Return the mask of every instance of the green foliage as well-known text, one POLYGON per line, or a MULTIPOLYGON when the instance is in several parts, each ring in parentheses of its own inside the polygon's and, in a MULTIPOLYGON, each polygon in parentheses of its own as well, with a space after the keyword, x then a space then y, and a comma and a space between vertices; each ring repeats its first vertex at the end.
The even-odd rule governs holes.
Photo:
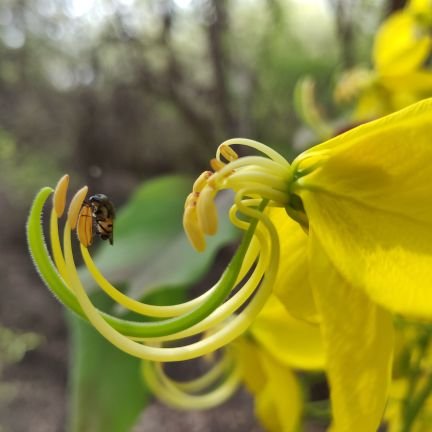
POLYGON ((107 341, 91 326, 75 315, 70 314, 69 319, 71 331, 71 360, 70 379, 71 403, 69 417, 69 432, 125 432, 130 430, 140 413, 149 402, 149 392, 140 377, 139 369, 140 361, 117 349, 107 341))

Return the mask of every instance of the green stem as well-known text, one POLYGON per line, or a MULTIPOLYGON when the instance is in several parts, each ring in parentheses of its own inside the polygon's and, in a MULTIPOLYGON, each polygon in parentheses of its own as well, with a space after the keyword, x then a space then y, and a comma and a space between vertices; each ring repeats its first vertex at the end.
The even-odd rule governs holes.
POLYGON ((416 397, 413 401, 413 403, 409 405, 409 409, 407 410, 403 427, 401 432, 408 432, 412 431, 412 427, 415 420, 417 416, 423 407, 426 401, 430 395, 432 391, 432 374, 429 374, 426 382, 423 388, 416 397))
POLYGON ((305 417, 316 420, 322 420, 329 421, 331 418, 331 413, 330 404, 328 400, 309 402, 305 405, 305 417))
MULTIPOLYGON (((235 254, 211 295, 200 305, 193 310, 180 316, 156 322, 140 322, 122 319, 103 312, 99 311, 103 318, 116 330, 127 336, 148 338, 168 335, 182 331, 196 324, 206 317, 222 304, 229 295, 234 285, 239 273, 244 256, 251 242, 257 221, 253 220, 244 235, 240 245, 235 254)), ((43 281, 59 301, 83 318, 86 318, 84 313, 76 298, 60 276, 49 254, 44 238, 41 222, 42 209, 46 201, 53 191, 51 188, 43 188, 37 195, 31 209, 27 225, 27 236, 30 253, 43 281)), ((258 209, 262 211, 268 203, 264 200, 258 209)))
POLYGON ((404 421, 401 432, 410 432, 413 424, 418 414, 422 408, 425 402, 432 390, 432 374, 430 374, 422 390, 417 395, 417 397, 413 397, 421 372, 421 362, 426 351, 430 340, 431 334, 430 329, 428 329, 425 334, 422 334, 418 341, 419 349, 418 356, 413 367, 411 368, 406 396, 404 402, 404 421))

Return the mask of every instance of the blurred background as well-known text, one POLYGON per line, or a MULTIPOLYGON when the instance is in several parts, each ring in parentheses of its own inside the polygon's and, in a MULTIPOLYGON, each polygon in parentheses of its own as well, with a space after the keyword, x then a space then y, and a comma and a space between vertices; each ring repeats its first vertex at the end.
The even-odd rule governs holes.
MULTIPOLYGON (((68 373, 73 365, 64 311, 39 280, 26 250, 25 223, 31 200, 40 187, 54 184, 64 172, 70 173, 73 188, 87 183, 92 191, 106 193, 120 209, 140 183, 167 174, 196 175, 207 168, 217 145, 225 139, 240 136, 262 141, 290 158, 301 150, 304 133, 293 107, 293 90, 299 78, 309 75, 317 81, 317 99, 331 118, 339 113, 331 102, 336 76, 343 70, 355 64, 370 65, 370 50, 374 32, 384 17, 405 3, 392 0, 1 0, 0 5, 0 413, 0 432, 58 432, 66 430, 73 397, 68 373)), ((252 401, 240 391, 232 401, 208 412, 181 413, 143 397, 148 408, 136 419, 135 432, 159 430, 218 431, 261 430, 253 417, 252 401)), ((112 394, 113 398, 127 398, 125 394, 112 394)))

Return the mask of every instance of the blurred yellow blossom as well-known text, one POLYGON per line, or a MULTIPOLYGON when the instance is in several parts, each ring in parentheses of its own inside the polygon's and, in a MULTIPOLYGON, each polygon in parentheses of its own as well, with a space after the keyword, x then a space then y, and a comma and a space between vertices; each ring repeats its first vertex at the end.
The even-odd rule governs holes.
POLYGON ((432 39, 432 4, 426 0, 416 0, 408 3, 404 9, 396 12, 383 22, 375 37, 372 56, 373 64, 373 70, 358 67, 347 71, 343 74, 335 90, 335 99, 340 102, 349 101, 358 97, 354 114, 354 121, 367 121, 393 112, 424 98, 432 95, 432 71, 427 63, 431 55, 432 39))

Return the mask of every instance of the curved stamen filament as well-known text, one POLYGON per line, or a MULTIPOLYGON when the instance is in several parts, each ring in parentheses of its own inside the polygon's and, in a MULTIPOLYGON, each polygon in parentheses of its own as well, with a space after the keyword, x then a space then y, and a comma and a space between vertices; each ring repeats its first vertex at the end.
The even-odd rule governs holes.
MULTIPOLYGON (((114 329, 104 318, 102 314, 93 306, 84 289, 79 279, 72 254, 70 238, 71 228, 67 221, 65 228, 64 244, 66 265, 68 269, 70 282, 80 304, 88 319, 99 332, 114 345, 133 356, 156 361, 181 361, 204 355, 217 349, 228 343, 245 331, 259 312, 270 294, 273 281, 275 267, 269 274, 265 276, 260 289, 242 313, 223 327, 202 340, 185 346, 169 348, 146 346, 136 342, 114 329)), ((260 210, 252 210, 237 203, 242 212, 253 218, 259 218, 269 232, 271 238, 276 237, 276 243, 271 243, 273 255, 278 262, 279 247, 278 242, 273 226, 266 216, 260 210)), ((270 259, 270 268, 276 265, 274 259, 270 259)), ((165 323, 143 323, 148 325, 155 324, 163 325, 165 323)), ((153 336, 158 336, 160 332, 156 331, 153 336)), ((158 329, 153 326, 153 330, 158 329)))
MULTIPOLYGON (((70 240, 71 234, 70 224, 66 223, 64 236, 65 258, 69 280, 76 295, 71 297, 67 295, 67 289, 55 271, 43 241, 43 236, 40 224, 40 215, 44 202, 51 193, 53 189, 47 188, 40 192, 32 209, 28 226, 28 235, 31 252, 41 272, 43 278, 59 297, 70 307, 82 316, 83 312, 89 317, 93 317, 93 324, 97 321, 106 330, 115 332, 115 338, 119 337, 120 344, 126 339, 135 355, 142 356, 149 356, 154 359, 168 359, 173 361, 190 358, 204 354, 224 345, 227 338, 231 340, 243 331, 232 325, 228 327, 229 332, 234 328, 235 334, 227 334, 226 330, 214 334, 206 340, 193 344, 194 349, 185 351, 181 348, 168 349, 168 353, 164 352, 164 348, 145 347, 138 344, 139 348, 120 333, 116 329, 120 330, 125 334, 141 336, 147 336, 144 325, 160 323, 138 323, 122 320, 101 312, 92 306, 79 280, 73 259, 70 240), (75 303, 78 298, 79 304, 75 303)), ((254 228, 253 226, 240 248, 241 252, 237 256, 238 263, 245 254, 254 228)), ((244 321, 236 321, 244 326, 244 321)))
POLYGON ((60 243, 59 235, 58 218, 58 214, 54 207, 51 211, 50 224, 50 240, 52 253, 55 264, 62 278, 67 282, 67 273, 66 266, 63 255, 60 243))
MULTIPOLYGON (((219 379, 225 374, 227 370, 231 369, 234 364, 234 360, 232 356, 227 352, 226 352, 219 361, 216 362, 209 370, 199 377, 192 380, 186 381, 180 381, 170 380, 180 389, 187 392, 194 393, 202 392, 202 391, 216 383, 218 379, 219 379)), ((163 364, 157 363, 154 367, 164 373, 163 364)))
MULTIPOLYGON (((288 170, 269 159, 253 157, 243 158, 257 164, 245 167, 241 176, 236 174, 231 165, 243 166, 227 146, 223 154, 232 161, 215 174, 204 174, 201 183, 195 185, 200 195, 206 197, 206 190, 210 190, 208 200, 212 201, 217 190, 208 185, 224 170, 232 176, 232 180, 226 180, 230 175, 225 176, 225 183, 231 182, 236 195, 234 209, 230 214, 233 223, 246 231, 242 242, 224 274, 216 285, 200 297, 178 305, 164 306, 146 305, 126 296, 109 283, 96 267, 86 247, 81 245, 83 259, 96 282, 118 303, 134 311, 145 315, 168 319, 152 322, 129 321, 109 315, 94 307, 81 282, 75 265, 71 243, 71 232, 76 226, 87 191, 85 186, 72 199, 64 229, 62 249, 58 233, 58 210, 52 212, 50 226, 54 265, 44 244, 40 216, 44 202, 53 191, 45 188, 38 196, 32 209, 28 227, 28 233, 30 249, 43 278, 62 301, 80 315, 86 317, 103 336, 120 349, 134 356, 154 361, 181 361, 204 355, 222 347, 244 332, 259 312, 270 294, 278 259, 279 246, 273 225, 263 211, 269 199, 278 202, 282 199, 282 192, 271 188, 272 184, 283 185, 266 172, 271 167, 289 174, 288 170), (154 346, 162 341, 183 339, 188 336, 204 332, 204 337, 201 341, 174 347, 154 346), (250 185, 250 174, 254 170, 268 183, 250 185), (238 291, 228 299, 230 294, 254 265, 254 270, 238 291), (233 318, 229 318, 249 300, 242 313, 233 318)), ((63 197, 66 193, 65 189, 59 194, 63 197)))
MULTIPOLYGON (((261 186, 260 184, 249 183, 247 186, 243 185, 243 189, 239 189, 243 191, 246 186, 250 192, 249 196, 260 197, 274 202, 281 206, 283 206, 289 202, 289 197, 287 193, 279 192, 281 191, 274 190, 265 186, 261 186)), ((236 187, 235 191, 239 190, 236 187)))
MULTIPOLYGON (((81 245, 81 251, 83 259, 90 273, 94 280, 102 290, 116 302, 127 309, 142 315, 161 318, 178 316, 190 311, 203 302, 209 297, 216 287, 215 285, 198 297, 186 302, 176 305, 162 306, 146 304, 127 296, 116 288, 104 277, 95 264, 90 255, 87 248, 81 245)), ((238 279, 235 284, 236 286, 249 270, 252 265, 249 258, 245 258, 242 264, 238 279)))
POLYGON ((263 232, 257 230, 255 233, 259 239, 261 248, 259 260, 253 272, 243 286, 239 290, 239 291, 230 298, 207 317, 197 324, 181 332, 155 339, 150 339, 134 338, 134 340, 163 342, 168 341, 177 340, 205 332, 221 323, 225 320, 230 318, 240 307, 244 305, 258 288, 263 275, 268 266, 269 256, 268 246, 263 232))
MULTIPOLYGON (((237 278, 241 265, 241 258, 244 254, 250 239, 247 239, 244 243, 241 251, 237 253, 229 265, 222 277, 216 285, 214 291, 209 294, 205 302, 201 303, 193 310, 180 316, 158 322, 140 323, 137 329, 139 331, 133 331, 135 326, 131 326, 131 332, 127 336, 134 336, 150 338, 168 335, 186 329, 200 321, 207 316, 221 304, 229 294, 237 278)), ((71 233, 71 229, 70 224, 66 223, 65 228, 64 239, 65 257, 69 275, 73 286, 82 286, 78 277, 73 258, 70 239, 71 233), (71 272, 76 274, 72 281, 71 272)))
POLYGON ((217 158, 220 159, 221 151, 221 147, 235 145, 235 144, 242 145, 253 148, 264 154, 274 161, 283 166, 288 166, 289 168, 289 163, 278 153, 269 147, 257 141, 249 139, 239 138, 230 139, 222 143, 218 148, 216 155, 217 158))
POLYGON ((226 185, 236 190, 235 186, 238 184, 247 185, 251 183, 255 183, 260 184, 279 191, 283 191, 287 194, 288 183, 283 179, 277 176, 271 174, 266 171, 261 172, 256 170, 250 169, 252 170, 243 169, 245 170, 234 172, 231 176, 227 178, 226 185))
MULTIPOLYGON (((43 239, 42 227, 40 223, 42 210, 44 204, 47 199, 54 191, 50 188, 45 188, 40 191, 35 200, 31 210, 27 227, 27 232, 30 252, 40 273, 42 278, 55 295, 67 306, 81 316, 85 316, 83 310, 75 297, 68 288, 63 279, 59 277, 55 267, 51 260, 47 249, 43 239)), ((158 327, 160 323, 146 323, 124 320, 97 310, 95 311, 112 327, 123 334, 132 337, 149 337, 154 333, 158 333, 158 327)), ((231 269, 236 267, 235 262, 239 262, 248 248, 253 226, 246 235, 244 240, 232 262, 231 269)), ((65 226, 65 230, 68 235, 65 235, 65 247, 69 244, 68 248, 70 251, 70 226, 65 226)), ((173 325, 169 329, 173 333, 182 329, 176 325, 178 323, 169 323, 173 325)), ((169 334, 165 325, 164 331, 169 334)))
POLYGON ((87 248, 81 245, 81 251, 83 259, 93 279, 97 284, 106 294, 123 307, 139 314, 151 317, 159 317, 161 318, 178 316, 191 310, 201 303, 211 295, 215 288, 214 286, 200 296, 187 302, 175 305, 165 306, 161 306, 146 304, 136 300, 124 294, 112 285, 102 274, 96 266, 91 257, 87 248))
POLYGON ((288 181, 291 175, 291 171, 289 166, 283 166, 270 159, 263 158, 262 156, 247 156, 238 159, 224 166, 218 171, 214 173, 212 177, 208 181, 208 185, 217 184, 227 178, 235 170, 246 167, 249 168, 253 166, 257 166, 282 178, 288 181))
POLYGON ((170 379, 164 372, 160 365, 148 362, 144 362, 142 366, 142 371, 146 381, 156 396, 161 400, 171 406, 182 409, 207 409, 219 405, 230 397, 237 389, 240 383, 241 374, 239 368, 234 364, 231 365, 221 360, 219 365, 217 365, 201 378, 185 383, 178 382, 170 379), (212 389, 205 391, 204 386, 209 380, 209 384, 225 373, 225 379, 212 389), (199 391, 199 394, 194 394, 199 391))

